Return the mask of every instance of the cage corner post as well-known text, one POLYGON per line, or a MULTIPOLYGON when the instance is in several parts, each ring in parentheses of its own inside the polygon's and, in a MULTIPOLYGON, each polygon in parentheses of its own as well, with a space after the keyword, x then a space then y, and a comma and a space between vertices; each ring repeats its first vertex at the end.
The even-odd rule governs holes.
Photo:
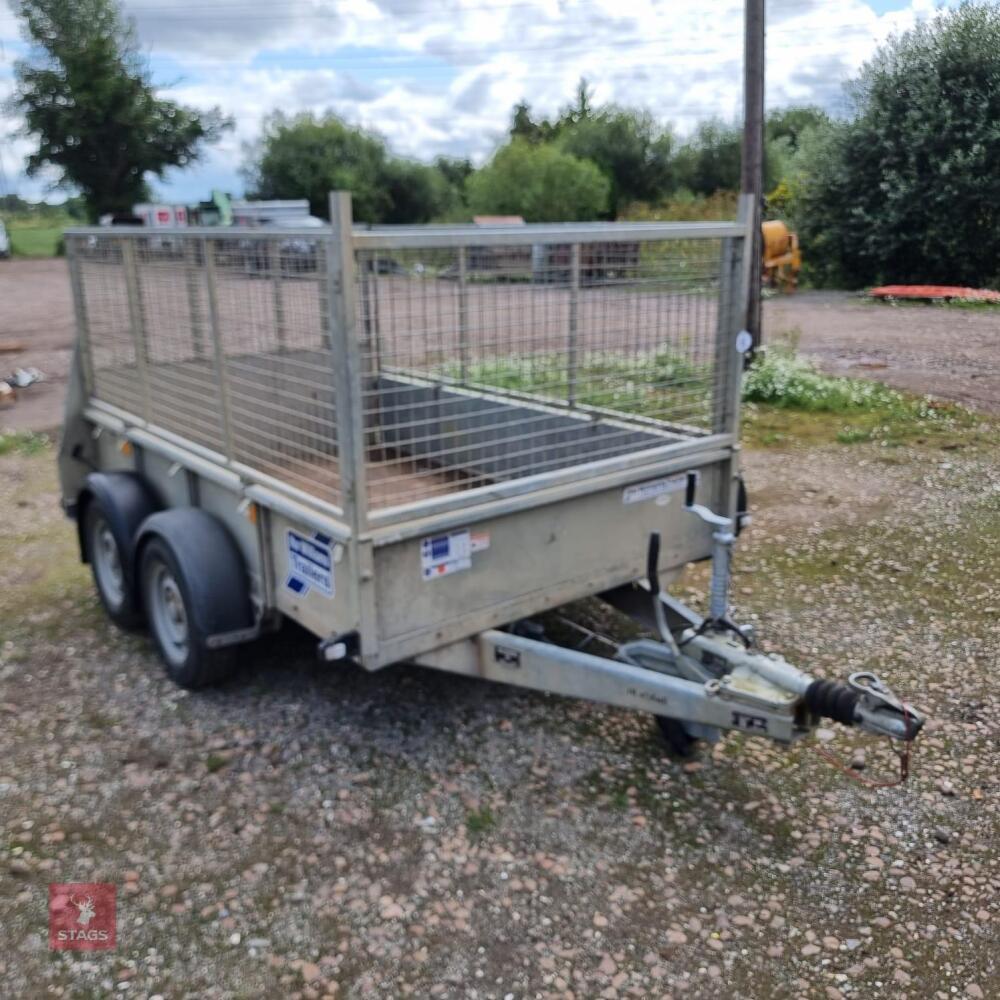
POLYGON ((84 290, 84 285, 77 239, 71 236, 65 240, 66 257, 73 297, 74 315, 74 325, 77 336, 82 379, 87 400, 95 394, 95 362, 91 342, 84 290))
POLYGON ((369 508, 367 478, 365 412, 366 366, 370 360, 363 354, 357 320, 355 247, 352 232, 352 201, 350 191, 331 191, 329 197, 330 233, 326 264, 328 321, 334 382, 338 452, 343 510, 351 535, 352 575, 362 644, 361 659, 367 665, 375 660, 378 649, 373 542, 367 537, 369 508))
MULTIPOLYGON (((739 470, 740 403, 742 383, 743 356, 737 345, 738 334, 743 329, 747 284, 748 228, 745 233, 722 240, 720 260, 720 284, 716 333, 713 430, 715 434, 725 434, 730 440, 731 457, 727 463, 728 470, 720 482, 717 502, 719 512, 733 518, 736 510, 739 470)), ((744 205, 740 205, 740 223, 745 222, 744 205)))

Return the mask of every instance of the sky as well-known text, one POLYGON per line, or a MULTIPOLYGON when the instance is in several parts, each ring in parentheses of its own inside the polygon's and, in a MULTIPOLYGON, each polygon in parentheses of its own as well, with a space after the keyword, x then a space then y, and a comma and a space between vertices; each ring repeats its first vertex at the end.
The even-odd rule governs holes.
MULTIPOLYGON (((647 108, 683 136, 705 117, 737 118, 741 110, 742 0, 313 0, 124 0, 162 96, 197 107, 218 106, 235 120, 235 127, 194 166, 153 181, 154 192, 164 200, 190 201, 206 198, 214 187, 240 195, 245 145, 257 137, 263 116, 272 111, 330 111, 380 133, 396 153, 427 160, 440 153, 484 162, 503 139, 513 105, 523 98, 539 114, 553 114, 570 100, 580 77, 588 79, 597 103, 614 102, 647 108)), ((837 111, 844 84, 888 36, 933 15, 936 0, 768 0, 767 107, 809 103, 837 111)), ((57 201, 65 195, 52 187, 53 176, 27 178, 22 169, 32 140, 18 135, 21 122, 1 109, 12 88, 13 63, 28 53, 12 10, 0 0, 0 192, 57 201)))

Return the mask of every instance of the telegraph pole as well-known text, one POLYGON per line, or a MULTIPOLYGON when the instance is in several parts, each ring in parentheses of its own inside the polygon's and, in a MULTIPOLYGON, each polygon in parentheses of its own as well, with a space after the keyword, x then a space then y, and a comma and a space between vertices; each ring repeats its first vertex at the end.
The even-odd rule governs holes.
POLYGON ((741 193, 750 196, 753 216, 749 291, 744 327, 752 334, 754 350, 762 343, 761 312, 761 223, 763 199, 764 151, 765 21, 765 0, 745 0, 744 101, 744 127, 741 172, 741 193))

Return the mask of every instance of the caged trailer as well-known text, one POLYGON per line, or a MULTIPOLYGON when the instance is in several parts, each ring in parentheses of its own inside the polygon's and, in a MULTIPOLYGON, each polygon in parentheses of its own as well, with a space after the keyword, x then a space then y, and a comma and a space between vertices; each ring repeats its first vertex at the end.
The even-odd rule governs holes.
POLYGON ((756 647, 751 630, 728 617, 731 548, 747 513, 737 461, 740 381, 748 339, 740 320, 750 267, 746 210, 739 222, 387 227, 352 226, 350 195, 334 193, 329 227, 304 232, 243 230, 239 242, 216 229, 179 228, 166 255, 140 231, 74 228, 65 236, 78 336, 59 458, 62 496, 109 617, 123 627, 148 626, 172 680, 189 688, 212 683, 232 669, 239 647, 291 618, 317 636, 319 657, 376 670, 400 661, 652 713, 675 751, 733 729, 789 744, 826 718, 909 742, 924 720, 871 673, 855 673, 844 683, 815 678, 756 647), (551 641, 532 617, 595 594, 659 636, 625 643, 609 658, 551 641), (665 591, 689 562, 711 558, 710 602, 704 618, 665 591), (315 268, 284 268, 283 249, 296 236, 312 241, 315 268), (600 272, 581 277, 596 244, 603 258, 600 272), (494 248, 489 269, 468 264, 484 247, 494 248))

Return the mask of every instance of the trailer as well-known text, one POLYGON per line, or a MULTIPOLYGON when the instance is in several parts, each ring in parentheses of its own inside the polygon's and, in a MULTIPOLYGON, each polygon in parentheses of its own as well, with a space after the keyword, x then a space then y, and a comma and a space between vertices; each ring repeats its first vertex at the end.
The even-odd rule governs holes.
POLYGON ((905 741, 914 739, 924 719, 872 674, 855 674, 845 682, 816 678, 757 647, 750 629, 731 621, 728 598, 731 548, 747 513, 739 472, 739 383, 750 336, 740 327, 750 273, 748 211, 737 222, 354 228, 349 194, 335 193, 329 229, 301 232, 316 245, 317 269, 292 277, 280 266, 280 243, 290 232, 247 229, 263 268, 252 276, 231 257, 218 230, 187 228, 172 233, 182 252, 169 258, 151 253, 132 231, 73 228, 65 234, 78 336, 59 458, 63 504, 78 526, 81 551, 109 617, 124 628, 149 627, 170 678, 195 688, 226 676, 238 662, 239 648, 290 618, 315 634, 320 659, 377 670, 399 662, 651 712, 676 751, 728 729, 790 743, 827 718, 905 741), (595 595, 649 627, 655 637, 624 643, 608 657, 553 642, 536 618, 569 602, 595 595), (538 283, 470 275, 469 258, 487 245, 501 262, 540 245, 552 274, 538 283), (711 559, 711 598, 705 616, 667 592, 688 563, 711 559), (596 285, 583 280, 594 247, 622 247, 630 266, 596 285))

